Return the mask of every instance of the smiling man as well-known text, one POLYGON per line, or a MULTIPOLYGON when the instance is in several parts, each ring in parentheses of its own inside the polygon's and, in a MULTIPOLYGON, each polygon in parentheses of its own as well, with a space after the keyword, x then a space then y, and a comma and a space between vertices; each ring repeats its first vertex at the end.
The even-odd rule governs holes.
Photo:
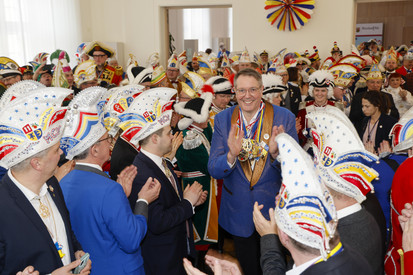
POLYGON ((215 123, 208 167, 209 172, 212 177, 224 180, 219 218, 219 224, 227 231, 234 236, 236 255, 245 274, 261 274, 259 259, 260 255, 259 234, 255 231, 252 217, 253 205, 255 201, 265 205, 264 213, 268 213, 268 207, 274 207, 274 196, 279 190, 281 183, 280 171, 278 167, 279 163, 275 160, 276 146, 274 138, 282 126, 288 134, 297 140, 294 115, 288 110, 262 101, 263 86, 261 75, 253 69, 248 68, 238 72, 234 79, 235 87, 235 93, 239 105, 226 109, 215 116, 215 123))

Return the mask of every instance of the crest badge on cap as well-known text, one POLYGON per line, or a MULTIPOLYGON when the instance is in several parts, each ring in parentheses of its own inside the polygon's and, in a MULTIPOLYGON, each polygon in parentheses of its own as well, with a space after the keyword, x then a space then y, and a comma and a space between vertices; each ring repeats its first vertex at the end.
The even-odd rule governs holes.
POLYGON ((65 120, 66 108, 61 107, 62 102, 72 91, 67 89, 51 87, 52 88, 42 88, 30 91, 26 96, 17 98, 5 105, 0 113, 0 165, 6 168, 9 168, 34 155, 50 147, 59 142, 65 126, 65 120))

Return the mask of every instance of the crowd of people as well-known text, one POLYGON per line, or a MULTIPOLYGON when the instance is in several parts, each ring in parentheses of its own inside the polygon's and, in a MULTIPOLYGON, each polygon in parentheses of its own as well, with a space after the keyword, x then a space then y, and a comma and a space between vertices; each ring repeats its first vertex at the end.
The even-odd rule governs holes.
POLYGON ((252 55, 247 51, 231 52, 221 43, 218 55, 208 49, 188 57, 186 52, 170 55, 165 69, 160 63, 159 52, 151 54, 143 67, 131 53, 125 69, 118 65, 115 50, 99 41, 79 45, 76 55, 77 65, 72 70, 69 55, 63 50, 37 54, 30 65, 20 66, 10 57, 0 57, 0 175, 0 204, 3 210, 0 216, 0 274, 202 274, 413 274, 413 180, 411 176, 413 137, 413 45, 385 49, 372 40, 353 47, 351 53, 344 55, 335 41, 329 57, 321 59, 315 46, 312 52, 290 52, 284 49, 271 57, 267 51, 252 55), (224 242, 233 239, 235 259, 225 255, 224 242))

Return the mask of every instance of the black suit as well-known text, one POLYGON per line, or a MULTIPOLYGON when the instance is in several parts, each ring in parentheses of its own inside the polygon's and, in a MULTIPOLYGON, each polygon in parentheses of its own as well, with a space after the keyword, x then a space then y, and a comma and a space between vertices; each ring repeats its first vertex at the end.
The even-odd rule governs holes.
POLYGON ((140 152, 136 157, 133 163, 138 169, 138 174, 134 180, 129 200, 133 210, 138 197, 138 193, 149 177, 156 178, 161 184, 161 190, 158 199, 153 202, 149 205, 148 224, 148 232, 142 244, 142 253, 146 274, 186 274, 183 267, 182 260, 184 257, 188 257, 188 243, 190 248, 192 258, 195 252, 194 247, 192 225, 190 219, 193 215, 193 211, 191 203, 183 198, 182 188, 175 174, 172 170, 172 165, 168 162, 168 166, 173 175, 178 186, 178 191, 182 200, 178 197, 172 185, 169 180, 160 168, 149 158, 144 153, 140 152), (188 223, 190 237, 187 238, 186 220, 188 223))
MULTIPOLYGON (((351 106, 349 117, 356 129, 360 129, 362 125, 363 120, 365 117, 364 113, 362 111, 362 97, 365 92, 367 92, 367 87, 357 89, 352 101, 351 106)), ((387 97, 388 101, 390 102, 390 106, 386 106, 390 111, 390 116, 391 116, 398 120, 399 118, 399 113, 396 107, 395 106, 393 98, 391 94, 381 91, 380 90, 381 95, 387 97)), ((383 103, 386 104, 386 102, 383 103)))
POLYGON ((296 116, 297 116, 299 109, 299 105, 301 101, 301 95, 300 88, 290 83, 288 83, 288 91, 286 95, 285 99, 283 99, 282 106, 288 109, 296 116))
MULTIPOLYGON (((63 266, 61 259, 47 229, 39 215, 30 202, 20 190, 12 181, 6 173, 0 184, 0 274, 15 274, 19 271, 22 271, 26 266, 31 265, 42 274, 50 273, 54 270, 63 266)), ((73 233, 69 218, 69 214, 65 204, 60 186, 55 177, 53 177, 47 181, 48 185, 52 187, 53 192, 48 188, 50 194, 60 213, 65 226, 71 259, 75 261, 74 252, 82 249, 73 233)))
POLYGON ((111 178, 116 181, 118 176, 124 168, 132 164, 138 152, 134 147, 127 142, 122 139, 123 138, 118 138, 114 146, 111 157, 110 164, 110 171, 109 173, 111 178))
MULTIPOLYGON (((377 125, 377 129, 375 139, 375 143, 374 147, 376 151, 380 147, 380 143, 384 140, 388 140, 391 145, 391 140, 389 137, 390 132, 395 123, 397 123, 397 119, 394 118, 390 116, 383 114, 381 114, 377 125)), ((364 132, 365 132, 370 119, 370 117, 364 117, 364 118, 361 125, 357 130, 359 135, 362 140, 363 138, 364 132)))

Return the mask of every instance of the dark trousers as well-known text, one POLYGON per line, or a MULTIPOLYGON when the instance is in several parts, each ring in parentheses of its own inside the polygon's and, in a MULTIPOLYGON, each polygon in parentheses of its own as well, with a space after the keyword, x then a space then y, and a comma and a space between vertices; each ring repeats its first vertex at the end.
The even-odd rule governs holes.
POLYGON ((236 256, 243 270, 243 273, 247 275, 261 275, 262 271, 260 265, 260 237, 256 230, 251 236, 245 238, 243 237, 233 236, 236 256))

